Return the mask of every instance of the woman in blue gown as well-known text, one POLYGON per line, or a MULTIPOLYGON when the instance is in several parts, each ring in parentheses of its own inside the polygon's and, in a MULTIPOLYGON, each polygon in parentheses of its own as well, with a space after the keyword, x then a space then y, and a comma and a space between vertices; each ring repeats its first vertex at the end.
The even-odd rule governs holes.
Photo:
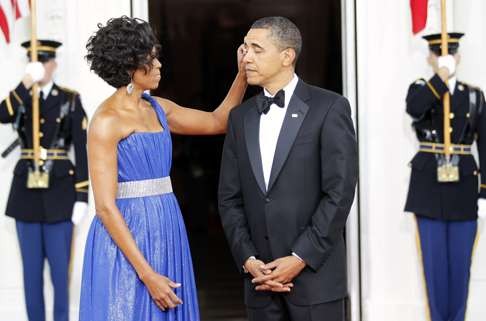
POLYGON ((188 241, 183 221, 177 201, 173 193, 169 176, 171 167, 172 149, 170 133, 198 135, 224 134, 229 111, 241 102, 247 85, 241 60, 244 53, 241 46, 238 50, 239 71, 224 101, 212 112, 203 112, 196 109, 182 107, 169 100, 151 96, 144 91, 157 88, 161 77, 161 65, 157 57, 159 46, 148 22, 125 17, 110 20, 89 39, 87 46, 87 59, 93 71, 116 89, 115 93, 106 99, 98 108, 91 122, 88 134, 88 161, 97 214, 91 225, 86 244, 83 268, 79 321, 199 321, 198 302, 188 241))

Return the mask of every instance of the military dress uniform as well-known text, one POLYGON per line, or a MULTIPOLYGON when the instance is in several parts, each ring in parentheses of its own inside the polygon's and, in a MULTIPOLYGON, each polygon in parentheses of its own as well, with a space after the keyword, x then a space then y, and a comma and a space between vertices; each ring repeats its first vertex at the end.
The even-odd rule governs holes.
MULTIPOLYGON (((410 85, 406 99, 407 111, 413 119, 413 125, 419 141, 419 150, 411 162, 411 176, 405 211, 415 213, 417 220, 431 321, 463 321, 466 309, 471 259, 477 228, 478 197, 486 198, 486 185, 480 185, 478 181, 480 176, 482 183, 486 183, 486 171, 481 173, 472 154, 472 144, 476 142, 479 154, 481 168, 486 168, 486 117, 484 96, 481 90, 465 83, 456 80, 455 88, 451 90, 450 101, 451 142, 452 146, 451 162, 459 167, 459 180, 454 182, 438 182, 438 166, 444 161, 443 104, 444 95, 450 89, 436 73, 430 80, 420 79, 410 85)), ((462 34, 453 33, 449 35, 449 49, 452 54, 457 50, 458 41, 462 34)), ((437 46, 440 40, 440 34, 425 37, 429 42, 430 48, 439 55, 437 46)))
MULTIPOLYGON (((40 139, 41 151, 40 170, 49 174, 49 187, 44 189, 32 188, 27 187, 28 174, 33 168, 32 105, 32 90, 28 90, 22 82, 0 103, 0 122, 13 124, 18 133, 21 149, 21 156, 15 167, 10 193, 5 214, 15 219, 23 263, 25 296, 28 317, 30 321, 45 320, 45 313, 43 293, 43 267, 45 257, 49 263, 55 292, 54 313, 54 321, 68 320, 69 309, 68 294, 68 269, 70 257, 72 230, 71 218, 74 202, 88 202, 88 176, 86 146, 86 135, 87 119, 78 93, 53 83, 47 85, 52 87, 45 97, 41 90, 39 107, 40 113, 40 139), (76 166, 68 159, 68 150, 74 146, 76 166)), ((52 59, 56 48, 61 44, 50 41, 41 41, 39 48, 39 60, 52 59)), ((28 48, 29 43, 22 44, 28 48)))

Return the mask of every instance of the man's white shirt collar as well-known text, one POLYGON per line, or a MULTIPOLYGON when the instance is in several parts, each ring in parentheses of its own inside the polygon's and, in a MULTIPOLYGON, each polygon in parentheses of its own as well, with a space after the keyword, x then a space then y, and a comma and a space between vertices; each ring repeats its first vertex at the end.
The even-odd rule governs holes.
POLYGON ((448 81, 448 85, 450 93, 453 95, 454 93, 457 81, 457 77, 455 76, 451 78, 448 81))
POLYGON ((41 91, 43 94, 44 99, 48 99, 47 98, 54 84, 52 80, 50 82, 45 85, 41 88, 41 91))
MULTIPOLYGON (((296 74, 294 73, 293 77, 290 81, 286 86, 282 88, 284 90, 285 94, 285 108, 287 107, 293 94, 298 83, 299 78, 298 78, 296 74)), ((274 97, 274 95, 270 94, 264 87, 264 95, 268 97, 274 97)))
MULTIPOLYGON (((283 89, 285 93, 285 100, 283 108, 280 108, 276 106, 271 107, 267 114, 261 114, 260 123, 259 141, 263 172, 266 188, 268 188, 274 156, 279 136, 285 117, 289 103, 297 85, 298 81, 298 77, 294 74, 293 78, 290 81, 283 89)), ((264 96, 273 97, 265 88, 264 91, 264 96)))

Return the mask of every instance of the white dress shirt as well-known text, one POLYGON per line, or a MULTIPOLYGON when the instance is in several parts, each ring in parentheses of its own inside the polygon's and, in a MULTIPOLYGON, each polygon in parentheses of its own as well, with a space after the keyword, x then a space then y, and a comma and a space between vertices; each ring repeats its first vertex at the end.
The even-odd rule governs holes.
POLYGON ((448 84, 449 90, 452 96, 453 94, 454 96, 454 93, 457 81, 457 79, 455 76, 453 77, 448 80, 448 84))
MULTIPOLYGON (((278 139, 286 113, 288 105, 296 87, 299 79, 295 73, 292 79, 283 89, 285 93, 285 100, 284 107, 282 108, 274 104, 271 105, 267 114, 262 113, 260 117, 259 140, 262 163, 265 185, 268 190, 269 181, 275 152, 278 139)), ((268 97, 274 97, 265 88, 264 91, 264 95, 268 97)))
POLYGON ((40 90, 42 92, 44 100, 45 98, 46 100, 49 95, 54 84, 53 81, 50 81, 50 82, 44 85, 40 90))
MULTIPOLYGON (((262 163, 264 177, 266 189, 268 189, 268 185, 270 177, 273 161, 278 139, 287 110, 288 105, 297 85, 299 79, 295 73, 291 80, 283 89, 285 93, 284 108, 272 104, 267 114, 262 113, 260 117, 259 137, 259 141, 262 163)), ((264 95, 268 97, 274 97, 265 88, 264 91, 264 95)), ((303 261, 301 257, 293 251, 291 254, 300 260, 303 261)), ((256 259, 256 256, 251 256, 247 259, 256 259)), ((248 272, 243 265, 243 269, 246 273, 248 272)))

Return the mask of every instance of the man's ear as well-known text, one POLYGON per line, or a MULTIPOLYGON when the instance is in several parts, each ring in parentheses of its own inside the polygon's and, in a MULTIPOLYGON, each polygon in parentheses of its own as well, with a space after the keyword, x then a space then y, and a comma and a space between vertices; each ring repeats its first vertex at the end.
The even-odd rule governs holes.
POLYGON ((284 55, 283 60, 283 65, 287 67, 292 65, 295 64, 296 57, 296 53, 294 49, 290 48, 286 48, 282 53, 284 55))
POLYGON ((454 54, 455 62, 456 60, 456 65, 458 65, 461 61, 462 57, 459 53, 455 53, 457 54, 454 54))
POLYGON ((427 57, 427 62, 431 67, 435 68, 436 66, 436 62, 437 58, 435 54, 431 51, 429 51, 429 55, 427 57))

